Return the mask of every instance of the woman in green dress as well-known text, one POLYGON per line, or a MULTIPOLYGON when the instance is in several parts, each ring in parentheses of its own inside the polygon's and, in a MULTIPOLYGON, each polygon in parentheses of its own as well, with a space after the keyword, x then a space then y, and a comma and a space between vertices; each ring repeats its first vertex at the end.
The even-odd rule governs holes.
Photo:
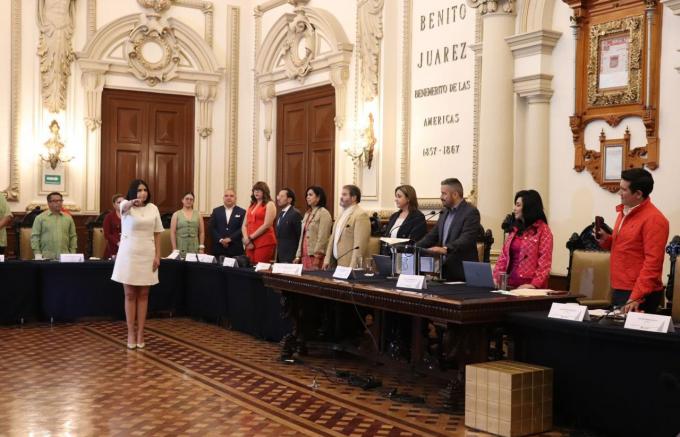
POLYGON ((204 253, 204 223, 199 213, 193 209, 195 197, 193 192, 187 192, 182 199, 183 208, 173 214, 170 227, 171 235, 171 242, 173 251, 178 250, 183 256, 187 253, 204 253))

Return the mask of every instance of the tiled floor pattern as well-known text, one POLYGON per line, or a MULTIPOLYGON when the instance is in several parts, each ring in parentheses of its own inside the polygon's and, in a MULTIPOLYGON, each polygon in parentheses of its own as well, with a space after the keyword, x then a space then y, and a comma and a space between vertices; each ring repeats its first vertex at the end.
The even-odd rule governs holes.
MULTIPOLYGON (((185 319, 157 319, 149 321, 146 338, 147 348, 141 352, 125 350, 125 325, 121 322, 100 322, 20 328, 0 328, 0 435, 191 435, 262 436, 314 435, 333 436, 471 436, 486 435, 464 429, 462 412, 442 411, 442 381, 379 367, 357 360, 318 356, 305 358, 304 364, 290 365, 277 361, 279 345, 257 340, 244 334, 185 319), (371 390, 352 387, 335 377, 334 368, 364 375, 371 374, 383 380, 383 387, 371 390), (393 388, 425 399, 425 405, 399 403, 384 397, 385 392, 393 388)), ((547 435, 566 435, 559 431, 547 435)))

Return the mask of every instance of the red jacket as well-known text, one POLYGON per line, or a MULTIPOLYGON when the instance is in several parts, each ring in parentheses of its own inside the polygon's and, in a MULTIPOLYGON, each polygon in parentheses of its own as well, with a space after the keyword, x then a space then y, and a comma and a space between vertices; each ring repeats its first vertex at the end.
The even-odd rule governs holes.
POLYGON ((496 282, 499 282, 501 272, 507 272, 510 260, 510 250, 511 244, 514 238, 519 238, 522 242, 522 246, 520 252, 520 261, 517 267, 517 274, 522 280, 524 284, 530 283, 540 289, 548 288, 548 283, 552 261, 553 239, 552 233, 548 225, 540 219, 520 235, 517 235, 517 228, 513 229, 508 236, 495 266, 493 275, 496 282))
POLYGON ((652 292, 662 290, 663 284, 661 279, 664 259, 665 247, 669 234, 669 222, 647 197, 639 206, 631 210, 624 220, 623 211, 623 204, 616 207, 618 214, 612 236, 601 244, 602 248, 611 250, 610 263, 611 288, 625 290, 633 290, 629 299, 634 300, 639 299, 652 292))

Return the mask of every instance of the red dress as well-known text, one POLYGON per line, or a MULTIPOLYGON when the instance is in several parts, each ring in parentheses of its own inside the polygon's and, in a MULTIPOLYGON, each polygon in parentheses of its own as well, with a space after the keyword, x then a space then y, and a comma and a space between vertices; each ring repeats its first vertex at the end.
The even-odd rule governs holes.
MULTIPOLYGON (((261 235, 252 241, 255 249, 250 249, 246 248, 246 254, 252 263, 264 262, 269 263, 274 259, 274 255, 277 242, 273 225, 261 235)), ((260 204, 256 203, 248 208, 247 213, 247 234, 251 235, 264 224, 266 213, 266 204, 260 204)))
POLYGON ((121 220, 118 216, 115 211, 111 211, 105 218, 103 224, 103 231, 107 244, 104 254, 104 258, 108 259, 117 254, 121 235, 121 220))

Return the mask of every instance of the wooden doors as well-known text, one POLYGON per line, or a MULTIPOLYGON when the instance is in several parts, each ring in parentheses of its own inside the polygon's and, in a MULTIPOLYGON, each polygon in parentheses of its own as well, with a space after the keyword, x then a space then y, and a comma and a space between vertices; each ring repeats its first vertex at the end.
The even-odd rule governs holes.
POLYGON ((152 202, 157 205, 161 213, 176 211, 181 205, 180 201, 183 193, 193 189, 194 106, 194 97, 141 92, 105 89, 102 98, 101 206, 102 212, 111 208, 111 196, 117 192, 125 194, 132 179, 140 178, 147 182, 152 193, 152 202))
POLYGON ((277 97, 277 173, 276 190, 287 187, 294 190, 297 196, 299 209, 305 210, 304 190, 307 186, 314 185, 322 186, 327 195, 327 207, 332 214, 335 204, 334 169, 335 126, 335 89, 329 85, 277 97))

